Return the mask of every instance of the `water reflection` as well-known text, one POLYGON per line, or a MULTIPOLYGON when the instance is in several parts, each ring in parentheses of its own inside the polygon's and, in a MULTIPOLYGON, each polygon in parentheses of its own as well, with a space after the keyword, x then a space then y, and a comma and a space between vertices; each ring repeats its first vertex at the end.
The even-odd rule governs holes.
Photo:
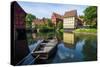
POLYGON ((29 48, 32 50, 34 47, 34 45, 38 40, 43 39, 47 39, 51 37, 56 37, 58 39, 59 43, 57 46, 57 50, 55 54, 53 55, 55 56, 53 56, 44 62, 40 60, 34 64, 50 63, 55 63, 70 62, 85 61, 96 60, 97 58, 97 35, 83 34, 79 34, 64 32, 65 33, 57 32, 56 32, 40 33, 42 32, 38 33, 32 33, 32 38, 31 37, 30 40, 32 39, 33 42, 34 41, 30 46, 29 44, 29 48))
POLYGON ((75 46, 75 34, 74 33, 64 32, 63 35, 63 40, 65 44, 64 45, 65 47, 74 48, 75 46))
POLYGON ((36 39, 36 33, 32 33, 32 38, 35 39, 36 39))
POLYGON ((85 44, 84 44, 82 53, 84 54, 84 60, 88 61, 91 60, 97 60, 97 37, 93 37, 92 35, 92 37, 88 36, 87 40, 85 42, 85 44))

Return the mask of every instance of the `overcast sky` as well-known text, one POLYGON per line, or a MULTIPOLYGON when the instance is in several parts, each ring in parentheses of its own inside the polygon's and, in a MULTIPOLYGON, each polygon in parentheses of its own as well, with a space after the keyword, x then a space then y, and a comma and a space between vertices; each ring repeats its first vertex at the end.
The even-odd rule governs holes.
POLYGON ((85 5, 78 5, 64 4, 59 4, 45 3, 40 3, 32 2, 28 2, 18 1, 18 4, 23 8, 25 12, 30 13, 34 15, 38 18, 44 18, 42 17, 51 18, 52 13, 54 12, 58 13, 62 15, 65 15, 63 14, 67 11, 73 10, 77 10, 78 15, 83 15, 83 12, 86 7, 89 7, 85 5))

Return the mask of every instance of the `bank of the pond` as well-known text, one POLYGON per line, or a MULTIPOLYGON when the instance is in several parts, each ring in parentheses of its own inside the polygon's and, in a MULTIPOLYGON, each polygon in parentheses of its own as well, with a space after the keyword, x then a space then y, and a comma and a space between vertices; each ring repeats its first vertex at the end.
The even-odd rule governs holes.
POLYGON ((97 29, 76 29, 72 32, 77 33, 88 34, 92 34, 96 35, 97 33, 97 29))

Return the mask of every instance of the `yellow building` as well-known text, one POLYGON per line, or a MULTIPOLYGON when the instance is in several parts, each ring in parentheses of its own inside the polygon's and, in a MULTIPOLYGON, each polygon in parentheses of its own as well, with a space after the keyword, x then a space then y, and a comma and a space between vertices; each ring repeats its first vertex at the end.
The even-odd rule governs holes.
POLYGON ((71 10, 73 11, 69 11, 65 12, 63 21, 64 21, 63 25, 64 27, 65 30, 66 28, 69 29, 71 28, 72 29, 76 28, 77 22, 77 10, 71 10))

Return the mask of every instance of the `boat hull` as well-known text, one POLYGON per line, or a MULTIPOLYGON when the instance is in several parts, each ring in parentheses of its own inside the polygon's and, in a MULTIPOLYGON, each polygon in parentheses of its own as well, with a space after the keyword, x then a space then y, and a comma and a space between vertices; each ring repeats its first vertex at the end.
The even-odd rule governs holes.
POLYGON ((55 55, 55 54, 57 50, 57 43, 56 46, 54 46, 49 52, 45 52, 41 53, 43 52, 39 53, 33 53, 33 55, 34 57, 39 56, 37 59, 47 60, 48 59, 52 56, 55 55))

